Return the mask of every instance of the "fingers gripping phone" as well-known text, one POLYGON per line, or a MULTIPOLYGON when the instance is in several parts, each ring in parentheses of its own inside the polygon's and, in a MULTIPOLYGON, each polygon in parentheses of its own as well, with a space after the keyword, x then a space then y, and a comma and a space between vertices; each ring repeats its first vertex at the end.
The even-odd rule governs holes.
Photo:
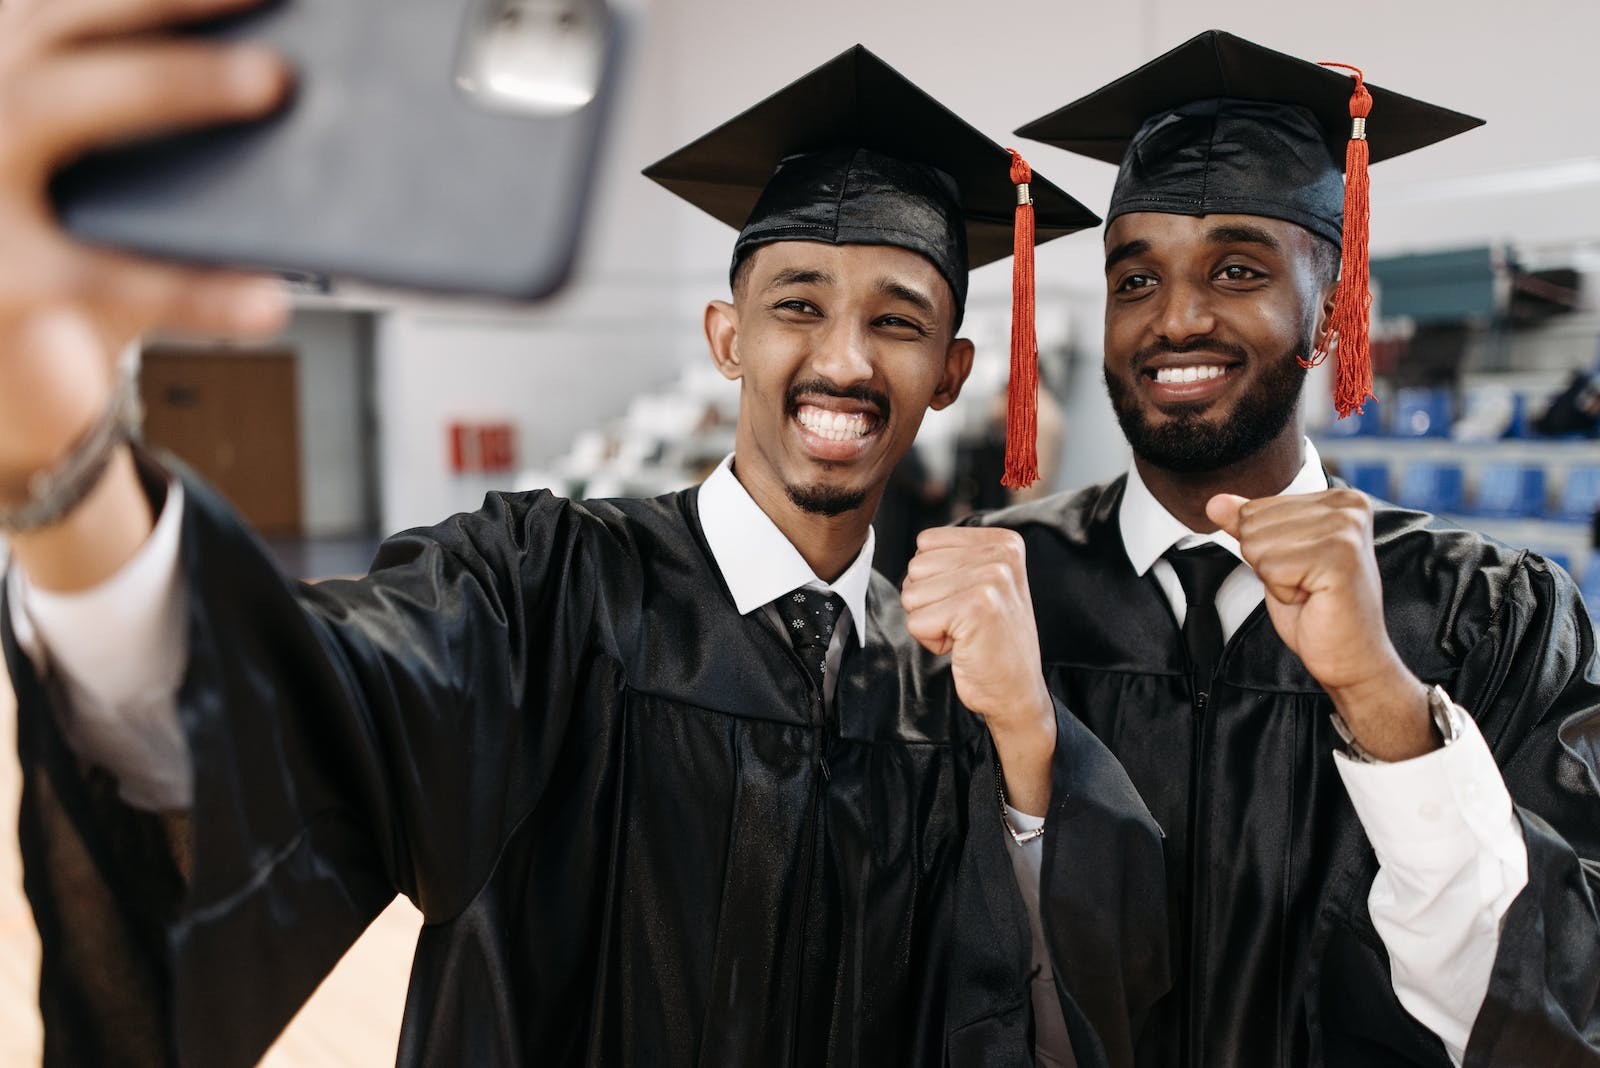
POLYGON ((58 175, 52 194, 65 227, 86 240, 171 258, 349 278, 412 289, 528 300, 550 293, 567 276, 574 258, 618 65, 622 26, 605 0, 279 0, 259 10, 196 30, 206 36, 259 39, 279 49, 297 70, 294 98, 279 114, 258 123, 194 132, 92 155, 58 175))

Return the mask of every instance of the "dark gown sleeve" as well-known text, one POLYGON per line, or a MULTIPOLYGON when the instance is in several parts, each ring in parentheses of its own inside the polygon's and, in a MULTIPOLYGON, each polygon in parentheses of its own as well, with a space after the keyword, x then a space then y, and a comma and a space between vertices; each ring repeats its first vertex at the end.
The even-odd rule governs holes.
MULTIPOLYGON (((1134 1068, 1138 1042, 1152 1005, 1171 988, 1171 972, 1165 867, 1161 831, 1120 764, 1102 742, 1055 698, 1058 731, 1041 869, 1040 918, 1057 980, 1057 991, 1077 1068, 1134 1068)), ((968 794, 968 831, 961 876, 957 881, 948 1065, 1016 1065, 1033 1063, 1029 924, 1006 845, 995 782, 999 762, 987 742, 980 748, 989 756, 975 767, 968 794)))
MULTIPOLYGON (((1054 693, 1057 739, 1041 870, 1040 919, 1056 976, 1063 1014, 1079 1068, 1132 1068, 1152 1008, 1173 986, 1164 835, 1119 759, 1054 693)), ((1022 903, 1016 896, 993 784, 994 768, 989 765, 974 774, 970 798, 972 837, 967 850, 982 858, 974 867, 1008 876, 987 879, 981 895, 969 891, 960 898, 964 916, 985 914, 974 929, 1021 928, 1024 948, 1030 945, 1022 903)), ((1015 944, 995 938, 981 946, 964 946, 968 957, 981 963, 973 987, 1005 988, 1004 978, 1018 973, 1015 944)), ((1000 1045, 991 1020, 957 1035, 971 1046, 984 1046, 993 1058, 973 1063, 1015 1063, 993 1053, 1000 1045)), ((1026 985, 1012 994, 1018 1012, 1032 1011, 1026 985)), ((990 519, 982 514, 962 519, 960 526, 984 525, 990 519)), ((1031 1062, 1031 1050, 1024 1049, 1020 1057, 1031 1062)))
POLYGON ((1166 876, 1161 831, 1122 766, 1100 740, 1056 699, 1058 738, 1040 887, 1041 918, 1079 1068, 1096 1065, 1133 1066, 1139 1038, 1153 1004, 1171 988, 1171 974, 1166 876))
POLYGON ((1488 568, 1469 581, 1469 598, 1486 595, 1488 626, 1465 654, 1451 694, 1475 715, 1504 774, 1529 853, 1529 882, 1505 915, 1488 993, 1472 1031, 1464 1060, 1466 1068, 1508 1065, 1600 1065, 1600 793, 1600 667, 1589 617, 1570 577, 1537 556, 1522 554, 1506 567, 1504 584, 1496 582, 1498 568, 1488 568))
POLYGON ((6 634, 6 655, 16 682, 25 786, 22 835, 30 898, 39 919, 46 966, 40 993, 52 1063, 122 1063, 97 1054, 119 1048, 131 1020, 151 1055, 130 1063, 252 1064, 356 937, 397 891, 414 900, 428 922, 444 922, 465 907, 489 875, 507 835, 534 808, 568 748, 585 742, 575 681, 606 601, 629 578, 626 565, 606 565, 613 589, 601 589, 593 560, 593 515, 549 495, 490 496, 481 510, 385 542, 367 579, 304 586, 285 579, 241 521, 203 484, 187 476, 181 560, 188 580, 190 660, 178 703, 195 770, 188 886, 173 882, 162 840, 145 815, 117 809, 67 757, 54 727, 46 688, 6 634))

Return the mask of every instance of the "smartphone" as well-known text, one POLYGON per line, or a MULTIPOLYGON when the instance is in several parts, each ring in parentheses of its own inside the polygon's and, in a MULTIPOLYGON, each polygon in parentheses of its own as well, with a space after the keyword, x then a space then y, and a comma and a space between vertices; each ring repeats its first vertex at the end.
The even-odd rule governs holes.
POLYGON ((283 53, 298 72, 293 98, 279 113, 262 121, 168 137, 91 155, 62 172, 52 185, 55 204, 66 229, 86 240, 168 258, 356 280, 410 290, 529 300, 552 293, 571 271, 617 77, 623 36, 622 18, 605 0, 277 0, 258 10, 196 29, 204 36, 265 41, 283 53))

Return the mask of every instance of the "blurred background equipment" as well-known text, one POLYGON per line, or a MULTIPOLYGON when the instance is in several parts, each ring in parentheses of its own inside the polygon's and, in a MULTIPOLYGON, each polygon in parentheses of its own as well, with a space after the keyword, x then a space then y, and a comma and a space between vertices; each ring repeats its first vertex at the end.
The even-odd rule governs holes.
MULTIPOLYGON (((1413 253, 1372 261, 1376 295, 1374 360, 1377 400, 1361 416, 1326 423, 1315 438, 1326 463, 1365 492, 1441 516, 1547 555, 1592 590, 1597 582, 1595 527, 1600 504, 1600 319, 1594 303, 1597 251, 1592 241, 1521 250, 1511 246, 1482 246, 1413 253)), ((1600 610, 1600 599, 1588 598, 1591 613, 1600 610)))

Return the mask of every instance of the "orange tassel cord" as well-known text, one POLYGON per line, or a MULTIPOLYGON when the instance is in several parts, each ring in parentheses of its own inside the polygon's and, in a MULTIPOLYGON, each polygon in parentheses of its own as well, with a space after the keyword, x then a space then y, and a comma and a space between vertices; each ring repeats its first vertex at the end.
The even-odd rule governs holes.
POLYGON ((1039 479, 1037 447, 1037 413, 1039 378, 1036 327, 1035 236, 1035 213, 1028 186, 1032 178, 1031 167, 1016 150, 1008 149, 1011 155, 1010 178, 1018 191, 1014 230, 1012 330, 1005 463, 1002 485, 1011 488, 1027 488, 1039 479))
POLYGON ((1372 298, 1369 268, 1370 216, 1369 146, 1366 137, 1366 122, 1373 104, 1361 69, 1346 64, 1323 60, 1322 65, 1352 71, 1355 83, 1349 104, 1353 132, 1346 145, 1345 196, 1340 279, 1327 329, 1310 360, 1301 359, 1302 367, 1318 366, 1337 348, 1337 367, 1334 389, 1334 403, 1340 418, 1362 411, 1366 401, 1372 397, 1372 371, 1370 355, 1370 321, 1372 298))

